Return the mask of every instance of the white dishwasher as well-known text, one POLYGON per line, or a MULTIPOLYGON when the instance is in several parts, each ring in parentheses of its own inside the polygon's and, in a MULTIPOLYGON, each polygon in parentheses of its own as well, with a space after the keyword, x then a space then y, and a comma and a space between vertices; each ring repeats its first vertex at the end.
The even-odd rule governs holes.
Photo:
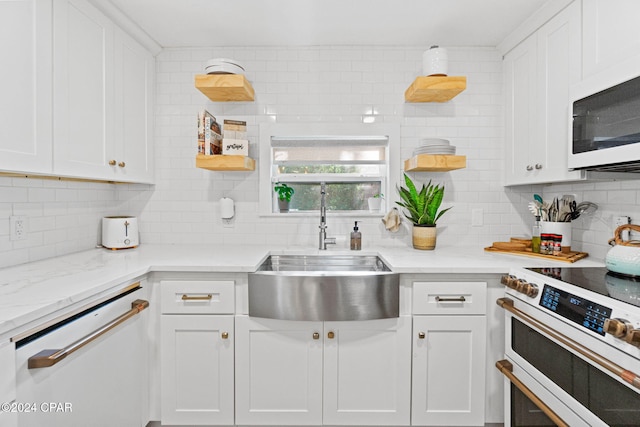
POLYGON ((14 337, 16 346, 17 390, 16 408, 19 427, 47 427, 100 426, 138 427, 146 425, 148 414, 148 370, 147 366, 148 346, 147 330, 148 302, 144 299, 147 292, 136 282, 87 306, 82 307, 14 337))

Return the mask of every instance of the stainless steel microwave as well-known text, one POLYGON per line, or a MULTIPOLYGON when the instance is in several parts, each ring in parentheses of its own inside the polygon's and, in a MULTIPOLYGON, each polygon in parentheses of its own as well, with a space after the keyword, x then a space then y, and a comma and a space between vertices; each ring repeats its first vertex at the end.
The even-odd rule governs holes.
POLYGON ((572 138, 569 145, 568 166, 573 170, 624 172, 640 172, 640 58, 631 58, 624 63, 588 78, 571 88, 570 93, 571 109, 570 126, 572 138))

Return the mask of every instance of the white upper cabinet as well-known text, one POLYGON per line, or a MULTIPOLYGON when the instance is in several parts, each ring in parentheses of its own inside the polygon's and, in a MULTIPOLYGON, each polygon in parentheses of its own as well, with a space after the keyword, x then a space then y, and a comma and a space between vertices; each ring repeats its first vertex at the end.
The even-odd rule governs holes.
POLYGON ((583 8, 583 27, 584 31, 583 60, 583 77, 586 78, 628 58, 640 54, 640 33, 638 29, 638 17, 640 17, 640 3, 636 0, 582 0, 583 8))
POLYGON ((507 54, 504 59, 506 135, 505 160, 505 185, 513 185, 582 180, 582 173, 567 171, 567 145, 570 139, 569 114, 569 87, 581 79, 581 24, 580 3, 574 2, 558 14, 507 54))
POLYGON ((113 177, 116 166, 109 166, 109 160, 115 159, 113 127, 114 98, 113 85, 113 54, 114 36, 113 23, 104 15, 85 0, 54 0, 54 173, 63 176, 79 176, 100 179, 108 179, 113 177))
POLYGON ((117 180, 122 181, 128 181, 152 183, 154 178, 153 157, 153 115, 155 63, 154 57, 140 44, 117 27, 115 33, 115 122, 114 143, 117 147, 115 157, 117 161, 117 180))
POLYGON ((154 59, 143 47, 125 34, 105 15, 85 0, 55 0, 54 5, 54 171, 55 175, 127 182, 153 182, 151 143, 154 59))
POLYGON ((52 169, 51 122, 51 98, 52 94, 51 71, 51 0, 16 0, 0 2, 0 54, 3 64, 0 68, 0 134, 0 170, 12 172, 29 171, 35 173, 50 173, 52 169))

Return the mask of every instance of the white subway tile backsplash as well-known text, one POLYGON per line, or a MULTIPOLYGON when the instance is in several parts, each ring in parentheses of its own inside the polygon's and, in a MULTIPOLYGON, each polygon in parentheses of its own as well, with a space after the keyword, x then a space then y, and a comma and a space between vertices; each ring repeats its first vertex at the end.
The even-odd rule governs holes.
MULTIPOLYGON (((122 214, 139 216, 142 244, 211 244, 215 242, 245 244, 266 243, 314 248, 317 244, 318 218, 311 216, 259 217, 259 168, 254 172, 213 172, 194 168, 196 113, 204 107, 221 120, 228 118, 247 121, 251 157, 259 158, 259 123, 361 123, 363 116, 374 111, 376 123, 400 123, 400 141, 392 141, 393 150, 398 150, 400 159, 410 157, 422 138, 435 137, 449 139, 467 159, 467 169, 449 172, 413 174, 415 178, 445 183, 447 189, 444 205, 454 208, 440 220, 439 245, 482 246, 517 235, 527 235, 533 219, 526 206, 536 192, 550 198, 555 192, 576 194, 578 200, 592 200, 601 206, 592 218, 582 218, 574 222, 574 247, 598 257, 607 252, 606 240, 612 236, 612 217, 624 214, 640 222, 638 181, 625 181, 503 188, 502 181, 504 142, 504 108, 502 82, 502 59, 497 49, 449 47, 449 74, 467 76, 467 89, 448 103, 405 103, 404 91, 422 71, 422 54, 427 47, 323 46, 277 48, 257 47, 164 49, 156 58, 155 156, 156 185, 124 185, 0 177, 0 268, 95 247, 99 242, 101 216, 122 214), (257 94, 254 102, 213 103, 193 87, 193 75, 203 73, 206 60, 219 57, 234 58, 243 64, 257 94), (26 215, 29 219, 29 238, 21 243, 9 241, 9 215, 26 215), (224 196, 236 200, 234 228, 224 228, 219 215, 219 199, 224 196), (471 209, 483 208, 483 227, 470 227, 471 209)), ((364 244, 410 245, 410 233, 404 227, 396 234, 386 232, 378 217, 360 217, 364 244)), ((346 248, 353 219, 328 214, 329 234, 339 238, 339 244, 346 248)), ((396 199, 395 192, 386 196, 390 209, 396 199)))

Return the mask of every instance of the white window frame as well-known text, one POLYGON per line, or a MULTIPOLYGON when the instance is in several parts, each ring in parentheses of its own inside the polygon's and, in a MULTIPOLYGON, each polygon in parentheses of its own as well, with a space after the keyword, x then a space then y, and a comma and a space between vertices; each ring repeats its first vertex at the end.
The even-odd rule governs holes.
MULTIPOLYGON (((392 206, 389 197, 394 189, 399 175, 400 133, 400 125, 388 124, 345 124, 323 123, 288 124, 267 123, 260 126, 259 168, 260 179, 259 184, 259 211, 261 216, 272 216, 285 217, 283 214, 272 212, 273 185, 271 174, 271 137, 286 138, 301 138, 307 140, 314 137, 324 138, 352 136, 356 138, 368 137, 388 137, 387 160, 387 174, 382 191, 387 201, 387 207, 392 206)), ((361 211, 334 211, 331 215, 350 216, 361 216, 365 215, 378 216, 385 213, 372 214, 361 211)), ((307 211, 298 213, 291 212, 285 215, 307 216, 315 216, 318 212, 307 211)))

